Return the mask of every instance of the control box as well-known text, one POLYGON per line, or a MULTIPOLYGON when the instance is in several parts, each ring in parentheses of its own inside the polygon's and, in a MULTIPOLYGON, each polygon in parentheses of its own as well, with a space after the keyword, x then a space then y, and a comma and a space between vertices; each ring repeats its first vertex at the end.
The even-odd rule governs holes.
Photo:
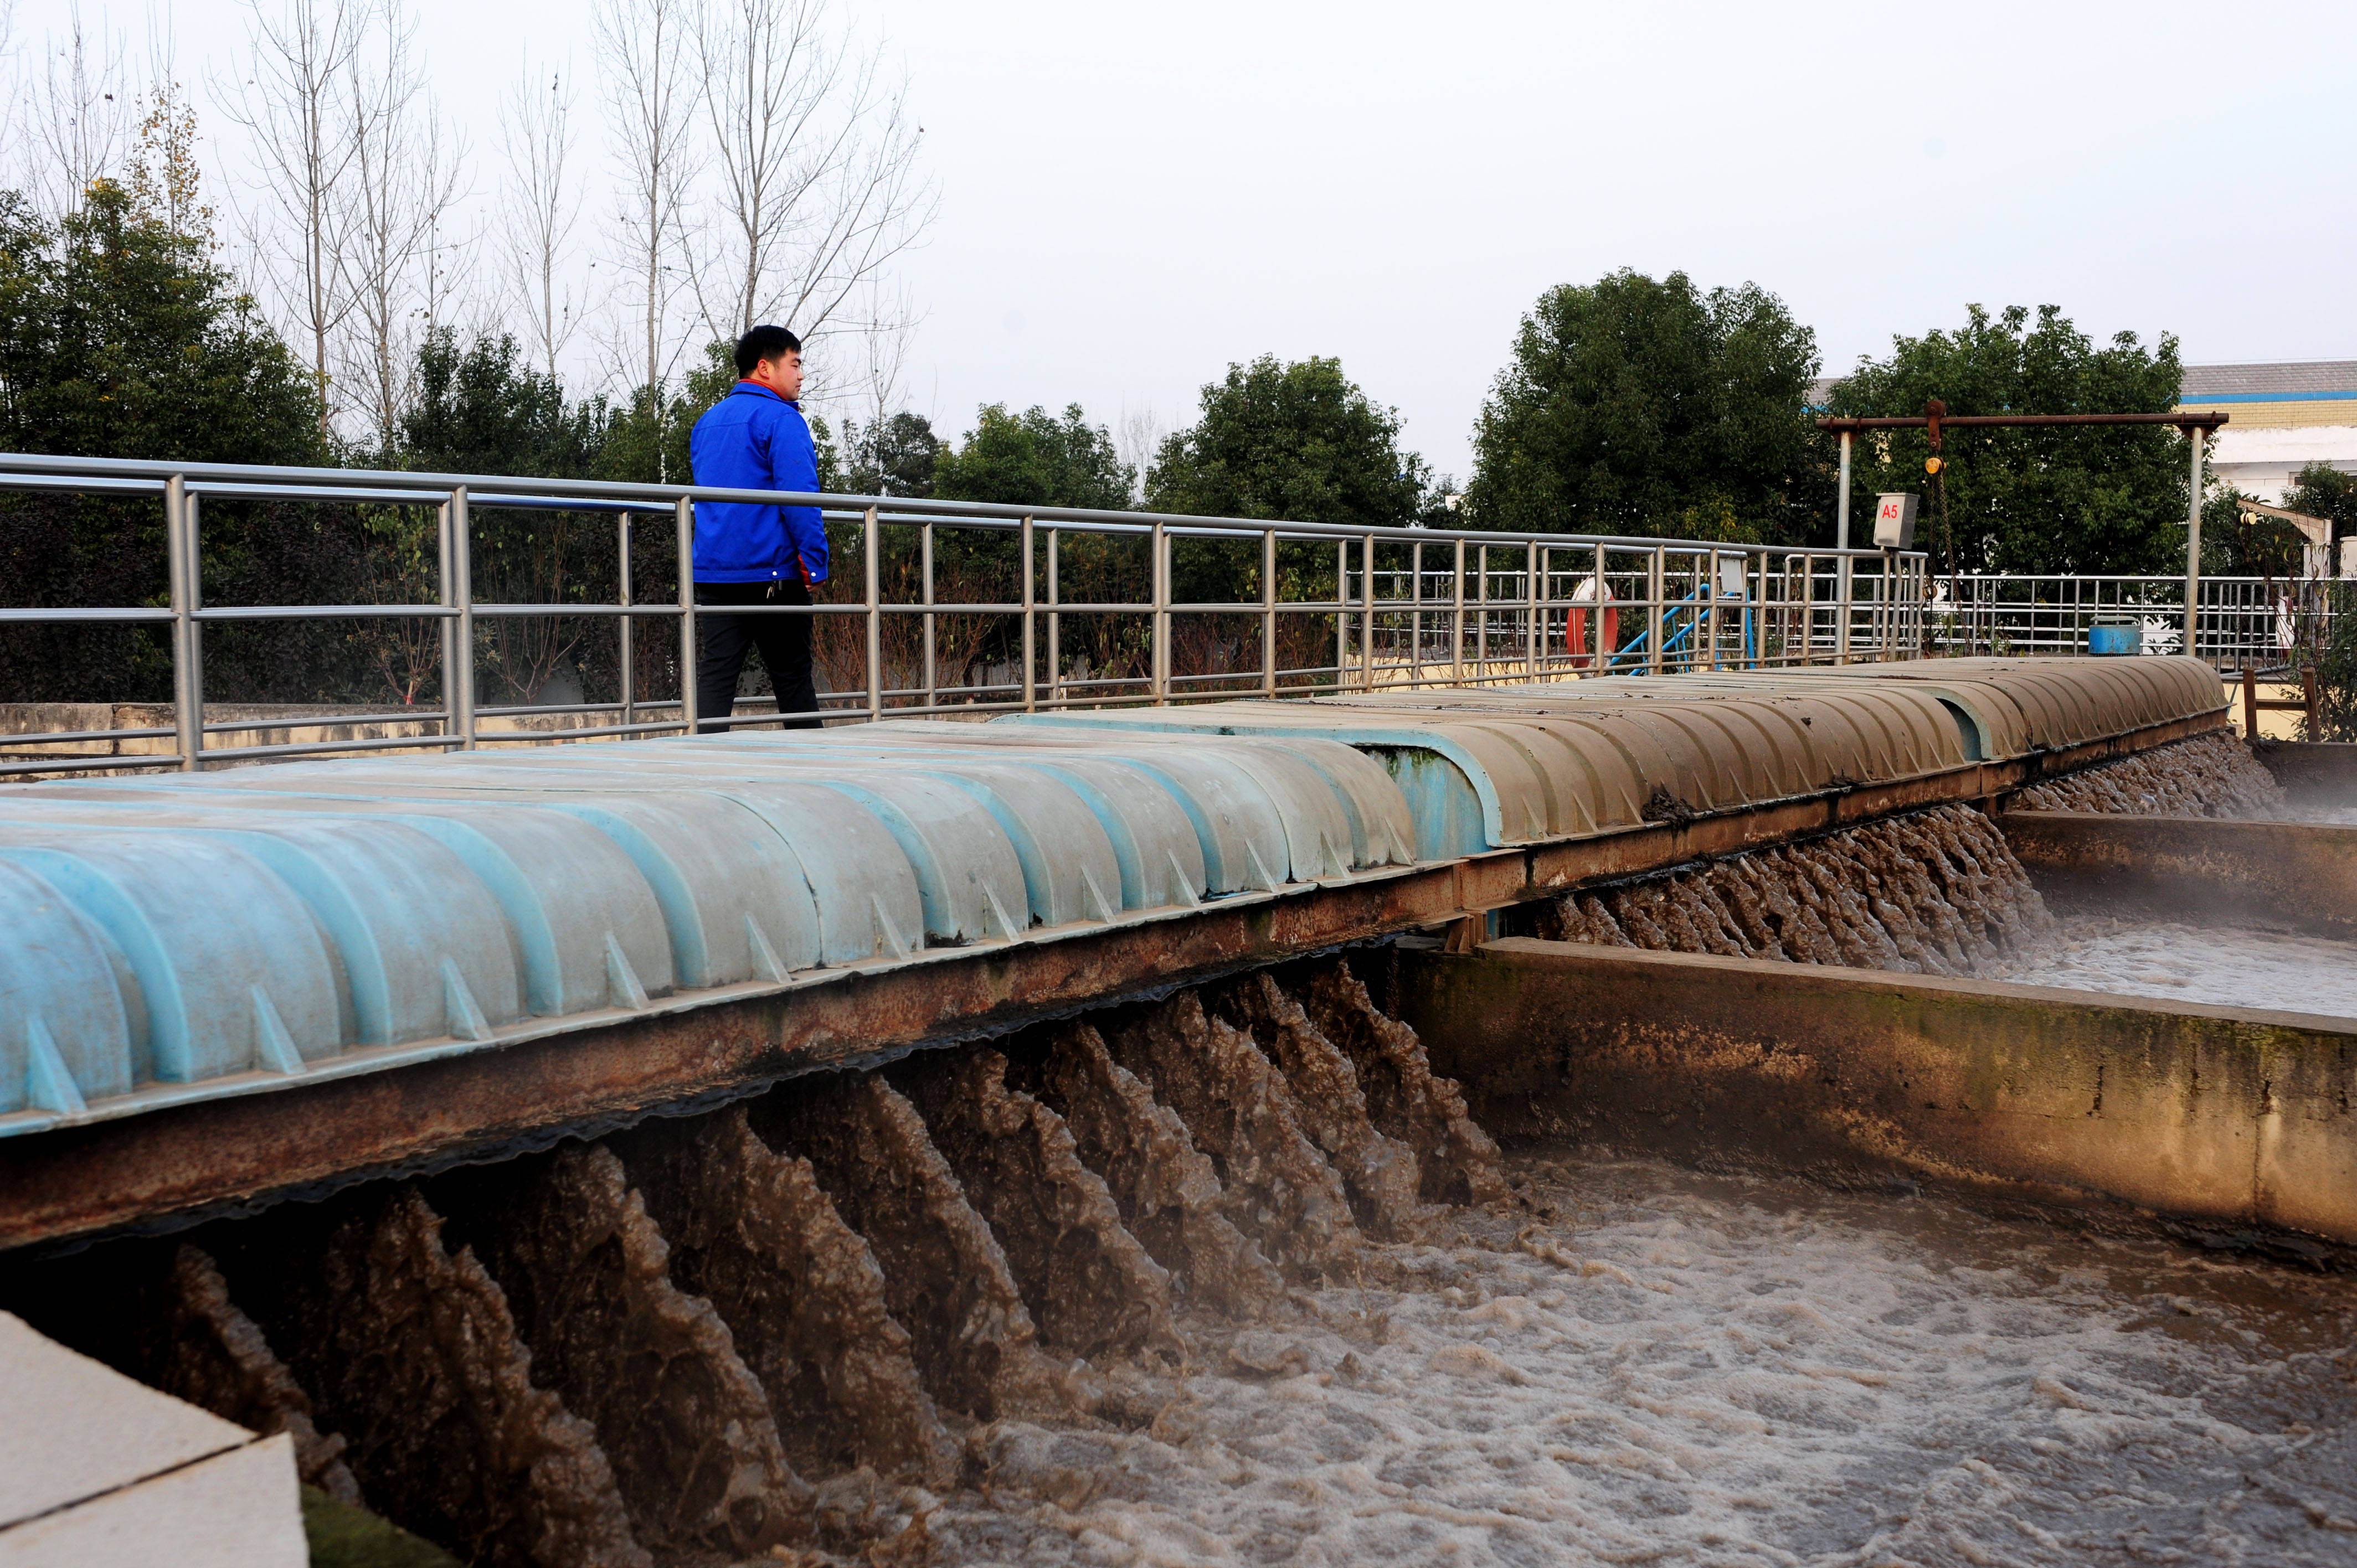
POLYGON ((1913 548, 1919 499, 1915 493, 1886 493, 1878 496, 1874 521, 1873 542, 1878 548, 1906 550, 1913 548))

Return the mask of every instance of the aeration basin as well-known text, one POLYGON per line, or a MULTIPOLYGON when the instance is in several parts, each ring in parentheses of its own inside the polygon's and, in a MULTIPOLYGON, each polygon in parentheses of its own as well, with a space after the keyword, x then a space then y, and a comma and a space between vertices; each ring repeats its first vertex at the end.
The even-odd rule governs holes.
POLYGON ((749 1090, 797 1072, 1020 1023, 1235 967, 1508 909, 1571 887, 1943 802, 1987 802, 2047 775, 2222 727, 2222 688, 2198 660, 2153 659, 2101 666, 1988 660, 1020 716, 984 725, 916 723, 16 786, 0 798, 0 916, 19 936, 0 957, 0 1243, 13 1245, 187 1215, 749 1090))
MULTIPOLYGON (((284 1525, 290 1464, 311 1516, 406 1551, 503 1566, 1062 1561, 1098 1542, 1183 1541, 1193 1555, 1555 1561, 1613 1543, 1885 1544, 1936 1512, 1942 1545, 2018 1543, 2014 1502, 1922 1500, 1983 1483, 1957 1456, 2069 1452, 2070 1422, 2179 1397, 2262 1338, 2087 1328, 2093 1264, 2017 1267, 2034 1247, 2110 1248, 2114 1278, 2166 1266, 2178 1311, 2242 1312, 2212 1267, 2151 1262, 2169 1238, 2330 1274, 2357 1250, 2357 989, 2343 1017, 2062 989, 2055 967, 2118 965, 2079 910, 2212 911, 2326 944, 2357 936, 2357 853, 2299 792, 2357 800, 2357 772, 2308 751, 2253 762, 2204 664, 2148 659, 2050 663, 1989 660, 1096 711, 93 779, 0 789, 0 1348, 55 1386, 135 1379, 154 1428, 206 1434, 225 1509, 253 1465, 284 1525)), ((2305 1484, 2286 1413, 2326 1423, 2342 1385, 2286 1350, 2286 1377, 2201 1413, 2233 1465, 2107 1443, 2030 1489, 2044 1518, 2113 1488, 2224 1489, 2213 1517, 2137 1524, 2151 1547, 2318 1529, 2357 1509, 2343 1480, 2305 1484)), ((106 1522, 155 1481, 76 1460, 29 1513, 1 1496, 0 1548, 106 1522)), ((2280 1280, 2260 1291, 2253 1337, 2357 1320, 2357 1296, 2287 1312, 2280 1280)), ((2095 1526, 2050 1521, 2058 1563, 2095 1526)), ((0 1455, 41 1446, 0 1415, 0 1455)))

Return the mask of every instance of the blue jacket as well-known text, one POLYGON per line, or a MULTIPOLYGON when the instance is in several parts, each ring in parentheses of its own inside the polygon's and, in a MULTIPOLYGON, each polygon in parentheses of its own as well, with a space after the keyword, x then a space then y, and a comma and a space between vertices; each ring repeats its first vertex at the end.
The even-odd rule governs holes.
MULTIPOLYGON (((819 489, 813 439, 798 406, 756 382, 741 381, 692 428, 690 452, 694 484, 708 487, 810 492, 819 489)), ((737 583, 795 580, 822 583, 828 577, 828 544, 818 508, 701 501, 694 502, 694 579, 701 583, 737 583)))

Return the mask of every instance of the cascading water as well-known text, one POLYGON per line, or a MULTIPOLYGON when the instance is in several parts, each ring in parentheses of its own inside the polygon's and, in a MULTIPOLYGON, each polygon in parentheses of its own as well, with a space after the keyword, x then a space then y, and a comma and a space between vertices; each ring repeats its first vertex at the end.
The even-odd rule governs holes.
POLYGON ((1627 947, 1943 974, 1973 974, 2020 951, 2051 931, 2054 920, 1993 822, 1970 807, 1952 806, 1872 822, 1806 842, 1735 855, 1637 882, 1567 896, 1557 901, 1546 934, 1560 940, 1627 947))
POLYGON ((1156 1101, 1144 1081, 1114 1060, 1101 1035, 1090 1025, 1077 1024, 1060 1031, 1022 1080, 1065 1118, 1085 1165, 1102 1174, 1126 1225, 1187 1295, 1230 1316, 1251 1316, 1281 1295, 1285 1284, 1279 1273, 1222 1210, 1222 1189, 1211 1162, 1194 1144, 1178 1114, 1156 1101))
MULTIPOLYGON (((2357 1296, 1996 1225, 1925 1198, 1895 1215, 1868 1197, 1529 1151, 1503 1159, 1409 1031, 1335 963, 1283 982, 1260 974, 1090 1023, 1052 1024, 983 1049, 791 1081, 740 1108, 651 1122, 597 1143, 205 1226, 183 1242, 123 1242, 40 1265, 36 1326, 232 1415, 297 1434, 307 1476, 484 1564, 1360 1562, 2080 1560, 2130 1531, 2143 1553, 2328 1558, 2357 1526, 2351 1466, 2357 1296)), ((1986 826, 1963 814, 1876 826, 1866 841, 1740 858, 1600 910, 1612 925, 1787 955, 1917 950, 1953 967, 2022 941, 2038 913, 1986 826)))
POLYGON ((470 1251, 446 1249, 443 1220, 413 1185, 357 1194, 328 1218, 298 1213, 220 1229, 218 1253, 233 1298, 251 1315, 313 1403, 321 1428, 349 1442, 343 1455, 371 1508, 472 1562, 499 1565, 576 1563, 600 1568, 651 1568, 653 1559, 637 1539, 611 1465, 592 1426, 540 1381, 504 1291, 470 1251))
POLYGON ((1109 1042, 1120 1061, 1182 1119, 1198 1147, 1211 1156, 1225 1192, 1227 1214, 1282 1267, 1300 1277, 1345 1274, 1355 1265, 1362 1242, 1339 1176, 1302 1129, 1290 1090, 1249 1036, 1207 1012, 1200 997, 1190 991, 1122 1030, 1109 1042))
POLYGON ((503 1291, 522 1341, 533 1348, 533 1377, 595 1427, 639 1539, 668 1562, 726 1561, 807 1537, 811 1498, 807 1485, 790 1466, 763 1389, 736 1351, 733 1337, 708 1301, 682 1292, 668 1273, 668 1247, 614 1154, 603 1145, 573 1144, 541 1160, 507 1162, 437 1177, 432 1187, 455 1235, 463 1236, 503 1291))
POLYGON ((918 1376, 909 1333, 891 1315, 883 1274, 866 1240, 844 1222, 807 1160, 780 1155, 753 1133, 741 1105, 708 1118, 659 1120, 610 1140, 670 1247, 669 1273, 683 1291, 711 1300, 767 1394, 792 1465, 806 1475, 866 1466, 898 1478, 940 1487, 953 1477, 958 1452, 918 1376))
POLYGON ((931 1137, 955 1170, 965 1194, 996 1237, 1045 1339, 1090 1357, 1149 1349, 1177 1361, 1185 1348, 1172 1327, 1168 1273, 1125 1228, 1104 1179, 1082 1163, 1073 1136, 1056 1112, 1006 1082, 1006 1059, 992 1048, 958 1056, 931 1056, 905 1062, 897 1071, 923 1116, 931 1137))
POLYGON ((2289 814, 2285 791, 2231 732, 2219 731, 2142 752, 2024 789, 2015 797, 2014 805, 2022 810, 2274 820, 2289 814))
POLYGON ((1340 1038, 1268 975, 1229 984, 1215 1013, 1193 992, 1119 1016, 1113 1047, 1090 1025, 1051 1026, 995 1049, 921 1054, 878 1073, 825 1074, 714 1114, 653 1121, 612 1137, 206 1228, 223 1262, 196 1244, 117 1250, 82 1294, 114 1303, 103 1324, 69 1313, 43 1326, 223 1415, 296 1436, 303 1477, 485 1564, 705 1564, 838 1550, 916 1552, 939 1498, 989 1452, 976 1435, 1013 1420, 1039 1431, 1138 1430, 1182 1399, 1185 1369, 1199 1358, 1251 1367, 1254 1325, 1300 1312, 1279 1267, 1305 1281, 1356 1278, 1367 1244, 1352 1208, 1383 1238, 1403 1238, 1438 1214, 1417 1200, 1418 1144, 1455 1187, 1501 1194, 1496 1155, 1415 1042, 1339 965, 1303 992, 1340 1038))

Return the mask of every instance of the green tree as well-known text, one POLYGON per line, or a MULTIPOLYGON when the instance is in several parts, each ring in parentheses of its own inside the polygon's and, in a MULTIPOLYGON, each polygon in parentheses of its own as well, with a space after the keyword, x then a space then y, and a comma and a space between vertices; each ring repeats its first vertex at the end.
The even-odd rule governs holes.
POLYGON ((1624 268, 1590 285, 1560 285, 1547 291, 1520 325, 1510 365, 1500 374, 1476 424, 1474 468, 1462 509, 1470 525, 1499 530, 1593 532, 1780 542, 1808 539, 1827 512, 1831 494, 1805 402, 1820 361, 1812 330, 1796 323, 1778 296, 1751 284, 1702 293, 1682 271, 1657 280, 1624 268))
POLYGON ((2334 543, 2357 532, 2357 477, 2319 462, 2307 465, 2298 473, 2281 505, 2286 509, 2332 522, 2334 543))
POLYGON ((1203 386, 1198 423, 1166 438, 1146 478, 1146 505, 1157 511, 1398 528, 1424 520, 1436 504, 1424 459, 1400 450, 1397 412, 1375 404, 1344 374, 1338 360, 1315 357, 1288 364, 1265 354, 1247 365, 1231 364, 1223 381, 1203 386))
MULTIPOLYGON (((453 331, 433 333, 419 350, 415 399, 400 423, 398 465, 425 471, 580 479, 596 476, 613 417, 602 399, 571 403, 558 378, 534 367, 511 336, 480 336, 462 348, 453 331)), ((469 515, 473 592, 477 600, 557 604, 609 601, 618 588, 613 523, 604 513, 479 506, 469 515)), ((488 702, 578 701, 610 680, 619 649, 610 623, 576 618, 500 617, 482 621, 477 664, 488 702)), ((383 544, 400 551, 423 587, 434 520, 419 509, 371 509, 368 517, 383 544)), ((395 655, 413 691, 436 656, 435 645, 421 640, 395 655)))
MULTIPOLYGON (((1944 433, 1943 479, 1958 570, 2027 573, 2149 573, 2183 569, 2189 458, 2182 436, 2167 426, 1970 429, 1944 433)), ((1950 414, 2168 412, 2177 404, 2181 381, 2176 339, 2165 333, 2150 349, 2126 331, 2099 349, 2052 306, 2007 308, 1996 316, 1972 305, 1963 328, 1896 339, 1888 358, 1864 360, 1830 397, 1831 413, 1864 416, 1921 415, 1929 398, 1940 398, 1950 414)), ((1853 517, 1879 491, 1926 491, 1927 439, 1921 431, 1893 431, 1860 439, 1856 453, 1853 517)), ((1917 538, 1944 570, 1947 553, 1927 493, 1917 538)))
POLYGON ((845 420, 844 444, 845 486, 851 494, 926 499, 934 494, 937 466, 944 446, 925 416, 908 410, 865 424, 845 420))
POLYGON ((428 471, 563 478, 590 478, 597 465, 610 416, 601 400, 569 404, 559 378, 534 368, 511 336, 480 337, 462 349, 450 328, 434 332, 419 350, 415 401, 401 419, 402 466, 428 471))
POLYGON ((996 403, 979 409, 976 424, 955 450, 941 450, 933 464, 933 493, 941 498, 1021 505, 1128 510, 1135 473, 1121 460, 1108 429, 1089 424, 1080 404, 1068 404, 1060 419, 1037 405, 1017 415, 996 403))
POLYGON ((13 450, 212 462, 314 463, 322 457, 316 436, 316 405, 298 367, 228 273, 211 261, 203 240, 140 212, 129 193, 102 180, 60 229, 43 224, 16 193, 0 192, 0 443, 13 450))
MULTIPOLYGON (((320 463, 316 403, 299 368, 226 271, 212 262, 188 164, 170 175, 178 197, 147 202, 103 179, 60 226, 41 222, 18 195, 0 191, 0 449, 197 462, 320 463)), ((162 510, 153 499, 32 494, 0 499, 0 601, 20 606, 158 606, 168 601, 162 510)), ((287 603, 348 596, 362 553, 349 509, 211 501, 203 510, 201 585, 211 603, 287 603)), ((152 628, 96 625, 8 628, 0 632, 0 665, 14 700, 164 701, 171 690, 165 640, 152 628)), ((313 698, 346 691, 360 678, 348 626, 249 622, 208 632, 210 693, 217 700, 313 698)))

